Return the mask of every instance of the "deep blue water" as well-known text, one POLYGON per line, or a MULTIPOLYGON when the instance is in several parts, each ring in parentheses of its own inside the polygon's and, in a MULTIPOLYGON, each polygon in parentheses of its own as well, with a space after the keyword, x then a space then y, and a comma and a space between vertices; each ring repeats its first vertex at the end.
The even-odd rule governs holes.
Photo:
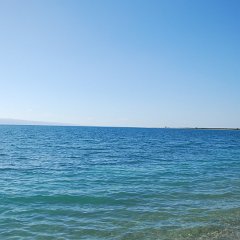
POLYGON ((0 128, 0 239, 91 239, 121 239, 125 240, 140 239, 177 239, 219 239, 240 239, 240 131, 163 129, 117 128, 26 126, 2 126, 0 128))

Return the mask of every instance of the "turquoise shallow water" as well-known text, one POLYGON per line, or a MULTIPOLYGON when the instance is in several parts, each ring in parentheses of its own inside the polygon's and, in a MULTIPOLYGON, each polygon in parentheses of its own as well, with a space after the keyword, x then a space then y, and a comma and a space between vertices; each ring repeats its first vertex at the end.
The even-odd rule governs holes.
POLYGON ((240 239, 240 131, 189 130, 173 129, 104 128, 82 127, 11 126, 0 126, 0 239, 117 239, 129 240, 136 239, 189 239, 203 240, 212 239, 240 239))

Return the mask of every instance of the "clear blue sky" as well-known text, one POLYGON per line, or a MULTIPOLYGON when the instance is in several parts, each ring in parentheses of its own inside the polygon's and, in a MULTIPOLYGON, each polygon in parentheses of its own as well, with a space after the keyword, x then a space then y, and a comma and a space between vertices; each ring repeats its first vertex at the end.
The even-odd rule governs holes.
POLYGON ((159 127, 169 126, 174 127, 240 127, 240 0, 155 0, 63 0, 1 0, 0 6, 0 118, 9 118, 72 123, 83 125, 134 126, 159 127))

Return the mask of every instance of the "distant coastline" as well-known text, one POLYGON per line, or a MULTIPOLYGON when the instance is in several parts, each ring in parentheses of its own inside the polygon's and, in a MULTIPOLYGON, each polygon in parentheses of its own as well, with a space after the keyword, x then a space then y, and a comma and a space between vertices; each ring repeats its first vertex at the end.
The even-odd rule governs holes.
POLYGON ((40 126, 76 126, 73 124, 64 123, 54 122, 37 121, 26 120, 18 119, 11 119, 4 118, 0 119, 0 125, 23 125, 40 126))
POLYGON ((197 130, 240 130, 240 128, 202 128, 196 127, 194 128, 182 128, 182 129, 197 130))
POLYGON ((210 127, 212 128, 200 127, 151 127, 131 126, 104 126, 98 125, 100 126, 94 125, 82 125, 67 123, 52 122, 36 121, 25 120, 15 119, 0 119, 0 125, 11 125, 30 126, 66 126, 85 127, 104 127, 123 128, 139 128, 154 129, 158 128, 159 129, 174 129, 193 130, 232 130, 236 131, 240 130, 240 128, 216 128, 210 127))

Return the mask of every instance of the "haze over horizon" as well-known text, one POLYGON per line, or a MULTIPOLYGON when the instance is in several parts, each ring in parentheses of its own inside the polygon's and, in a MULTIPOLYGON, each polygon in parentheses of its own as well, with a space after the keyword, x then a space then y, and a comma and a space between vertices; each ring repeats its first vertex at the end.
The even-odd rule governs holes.
POLYGON ((34 125, 41 126, 59 126, 86 127, 103 127, 130 128, 154 128, 181 129, 218 129, 239 130, 240 128, 240 127, 207 127, 197 126, 193 127, 185 126, 177 126, 173 127, 165 126, 160 126, 156 127, 152 126, 125 126, 113 125, 109 126, 105 125, 85 125, 77 124, 62 122, 56 122, 38 121, 34 120, 14 119, 8 119, 0 118, 0 125, 31 125, 36 126, 34 125))
POLYGON ((0 41, 1 58, 0 87, 0 119, 25 119, 29 121, 54 122, 90 126, 183 127, 204 127, 239 128, 240 118, 239 104, 240 74, 240 2, 236 0, 224 1, 225 0, 199 1, 182 0, 142 1, 112 1, 108 0, 76 1, 72 0, 8 1, 0 1, 1 36, 0 41))

